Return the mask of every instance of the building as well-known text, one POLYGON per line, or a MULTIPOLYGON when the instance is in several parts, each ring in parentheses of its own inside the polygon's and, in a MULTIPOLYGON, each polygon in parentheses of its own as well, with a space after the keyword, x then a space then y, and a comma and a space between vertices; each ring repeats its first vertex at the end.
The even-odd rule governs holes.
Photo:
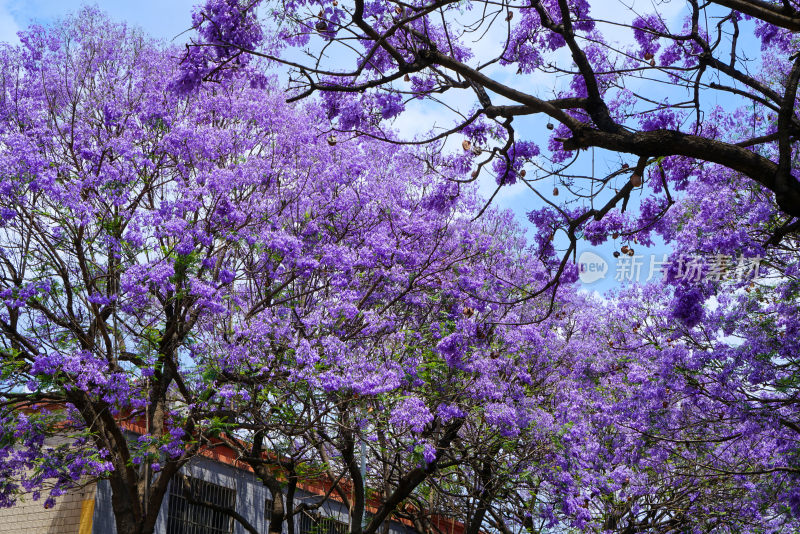
MULTIPOLYGON (((0 509, 0 534, 115 534, 116 530, 111 502, 111 486, 106 480, 88 484, 59 497, 54 508, 44 509, 41 500, 24 499, 12 508, 0 509)), ((204 501, 231 508, 241 515, 260 532, 267 533, 272 494, 246 465, 235 458, 233 451, 225 447, 219 447, 193 458, 181 471, 192 488, 204 501)), ((156 534, 246 534, 244 527, 228 515, 205 506, 189 502, 184 494, 184 483, 172 480, 167 495, 163 501, 155 530, 156 534)), ((348 510, 342 503, 330 497, 314 514, 304 513, 294 516, 295 534, 346 534, 348 530, 348 510)), ((300 484, 295 495, 295 505, 305 501, 317 502, 326 489, 318 484, 300 484)), ((412 527, 396 521, 389 521, 387 534, 417 534, 412 527)), ((445 534, 464 534, 463 525, 442 519, 437 522, 445 534)))

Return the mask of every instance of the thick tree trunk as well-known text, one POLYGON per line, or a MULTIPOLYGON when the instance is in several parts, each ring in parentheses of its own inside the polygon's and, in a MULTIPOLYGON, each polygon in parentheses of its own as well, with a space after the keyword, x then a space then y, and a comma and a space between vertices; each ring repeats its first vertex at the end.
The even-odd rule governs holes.
POLYGON ((155 525, 151 525, 148 529, 143 518, 134 513, 132 503, 124 496, 113 490, 116 484, 112 483, 112 511, 113 511, 117 534, 153 534, 155 525))

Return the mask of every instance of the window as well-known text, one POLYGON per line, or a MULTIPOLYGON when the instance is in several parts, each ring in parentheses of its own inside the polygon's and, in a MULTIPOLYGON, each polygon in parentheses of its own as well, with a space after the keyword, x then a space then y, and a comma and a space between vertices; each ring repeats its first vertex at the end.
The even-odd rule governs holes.
POLYGON ((202 503, 207 503, 231 509, 235 508, 235 490, 195 478, 177 476, 171 483, 168 503, 167 524, 166 534, 233 534, 233 518, 225 513, 213 509, 202 503))
POLYGON ((303 512, 300 516, 300 525, 299 534, 348 534, 349 530, 349 526, 346 522, 339 521, 329 517, 320 516, 319 514, 311 514, 307 512, 303 512))
POLYGON ((321 517, 318 523, 320 534, 348 534, 349 530, 349 524, 327 517, 321 517))

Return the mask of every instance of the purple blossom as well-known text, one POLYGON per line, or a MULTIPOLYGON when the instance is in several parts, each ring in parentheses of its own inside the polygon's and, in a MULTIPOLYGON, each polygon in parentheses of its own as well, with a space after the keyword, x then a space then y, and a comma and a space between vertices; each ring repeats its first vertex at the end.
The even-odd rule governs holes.
POLYGON ((703 318, 703 303, 705 299, 699 288, 690 288, 686 289, 680 288, 676 290, 676 295, 673 300, 670 312, 670 316, 680 321, 688 327, 693 327, 700 323, 703 318))
POLYGON ((378 94, 376 97, 376 102, 380 108, 380 113, 383 119, 389 119, 393 118, 404 111, 404 107, 401 95, 394 93, 388 93, 386 94, 378 94))
POLYGON ((537 145, 531 142, 523 141, 514 143, 508 151, 506 155, 501 155, 493 164, 493 169, 497 177, 497 181, 499 185, 510 185, 515 183, 518 175, 522 170, 523 164, 539 154, 539 149, 537 145))
POLYGON ((390 421, 393 425, 410 428, 414 433, 421 433, 428 424, 433 420, 434 416, 427 407, 422 399, 415 397, 409 397, 402 400, 392 411, 390 417, 390 421))

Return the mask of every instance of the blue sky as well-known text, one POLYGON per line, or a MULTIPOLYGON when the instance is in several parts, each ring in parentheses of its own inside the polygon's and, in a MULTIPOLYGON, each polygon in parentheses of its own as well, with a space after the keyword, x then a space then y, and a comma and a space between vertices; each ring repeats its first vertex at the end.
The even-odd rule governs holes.
POLYGON ((153 36, 162 39, 171 40, 190 27, 190 19, 191 9, 198 0, 108 0, 96 2, 88 2, 80 0, 0 0, 0 41, 12 42, 16 41, 16 32, 26 27, 32 22, 47 23, 78 10, 84 5, 97 5, 115 19, 122 20, 140 27, 153 36))

